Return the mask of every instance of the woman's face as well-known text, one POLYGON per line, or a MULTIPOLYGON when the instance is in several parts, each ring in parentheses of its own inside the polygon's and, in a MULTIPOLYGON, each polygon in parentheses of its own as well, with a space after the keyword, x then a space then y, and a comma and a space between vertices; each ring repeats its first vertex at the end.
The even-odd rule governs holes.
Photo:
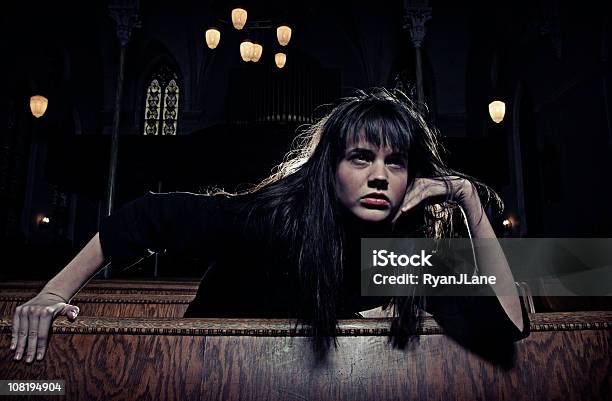
POLYGON ((358 143, 348 145, 344 156, 339 163, 336 170, 336 194, 341 203, 356 216, 364 221, 379 222, 389 218, 393 218, 401 206, 406 191, 408 176, 406 155, 393 151, 388 148, 378 148, 374 145, 363 140, 358 143))

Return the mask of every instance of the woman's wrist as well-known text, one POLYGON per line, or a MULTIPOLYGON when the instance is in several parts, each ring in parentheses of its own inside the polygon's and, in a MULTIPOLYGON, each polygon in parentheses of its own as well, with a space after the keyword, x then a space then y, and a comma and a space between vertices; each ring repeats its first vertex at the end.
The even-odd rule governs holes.
POLYGON ((71 297, 56 289, 51 288, 47 288, 46 285, 40 292, 41 296, 46 294, 54 296, 59 298, 65 302, 66 303, 70 303, 70 299, 71 297))
POLYGON ((457 201, 462 210, 464 211, 468 226, 474 238, 497 238, 483 207, 480 198, 476 189, 469 181, 465 180, 465 182, 457 192, 457 201))
POLYGON ((482 209, 482 206, 477 192, 473 184, 469 180, 463 179, 458 186, 455 192, 454 200, 467 212, 472 212, 477 210, 482 209))

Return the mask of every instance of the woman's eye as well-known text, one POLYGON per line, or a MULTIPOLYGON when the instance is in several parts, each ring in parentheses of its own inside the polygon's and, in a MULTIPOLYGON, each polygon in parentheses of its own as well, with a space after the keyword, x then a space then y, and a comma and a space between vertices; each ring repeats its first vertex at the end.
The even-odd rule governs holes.
POLYGON ((349 160, 358 164, 362 164, 367 163, 369 162, 371 158, 368 156, 364 154, 353 154, 349 159, 349 160))
POLYGON ((394 168, 406 168, 406 163, 401 159, 391 159, 387 161, 387 164, 394 168))

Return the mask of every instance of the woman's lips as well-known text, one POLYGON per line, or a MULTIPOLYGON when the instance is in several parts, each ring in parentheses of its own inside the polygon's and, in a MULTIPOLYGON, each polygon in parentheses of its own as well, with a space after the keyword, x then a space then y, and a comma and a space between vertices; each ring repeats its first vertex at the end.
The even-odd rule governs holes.
POLYGON ((361 199, 361 203, 363 204, 377 206, 388 206, 391 204, 388 200, 380 198, 370 197, 365 197, 361 199))

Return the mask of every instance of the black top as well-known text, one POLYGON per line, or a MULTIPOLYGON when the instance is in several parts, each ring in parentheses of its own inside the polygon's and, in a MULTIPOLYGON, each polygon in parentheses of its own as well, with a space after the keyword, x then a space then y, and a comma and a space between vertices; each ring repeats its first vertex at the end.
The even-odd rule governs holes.
MULTIPOLYGON (((299 314, 297 270, 289 261, 288 246, 274 234, 270 217, 254 215, 249 218, 240 197, 211 196, 177 192, 173 193, 150 193, 125 205, 103 221, 100 230, 100 238, 103 254, 115 263, 126 264, 137 260, 150 251, 165 251, 200 258, 208 267, 195 297, 184 317, 235 317, 258 318, 293 317, 299 314)), ((525 337, 529 332, 520 333, 508 318, 495 297, 453 297, 452 302, 443 297, 429 297, 425 308, 438 320, 442 319, 455 327, 496 326, 516 339, 525 337), (483 321, 484 316, 490 321, 483 321)), ((349 226, 345 252, 345 272, 354 269, 357 274, 347 276, 339 307, 339 318, 358 317, 358 312, 382 305, 386 299, 359 296, 359 250, 361 233, 358 225, 350 218, 343 222, 349 226)), ((528 317, 522 304, 525 327, 528 328, 528 317)), ((380 236, 385 236, 386 227, 379 226, 380 236)))

